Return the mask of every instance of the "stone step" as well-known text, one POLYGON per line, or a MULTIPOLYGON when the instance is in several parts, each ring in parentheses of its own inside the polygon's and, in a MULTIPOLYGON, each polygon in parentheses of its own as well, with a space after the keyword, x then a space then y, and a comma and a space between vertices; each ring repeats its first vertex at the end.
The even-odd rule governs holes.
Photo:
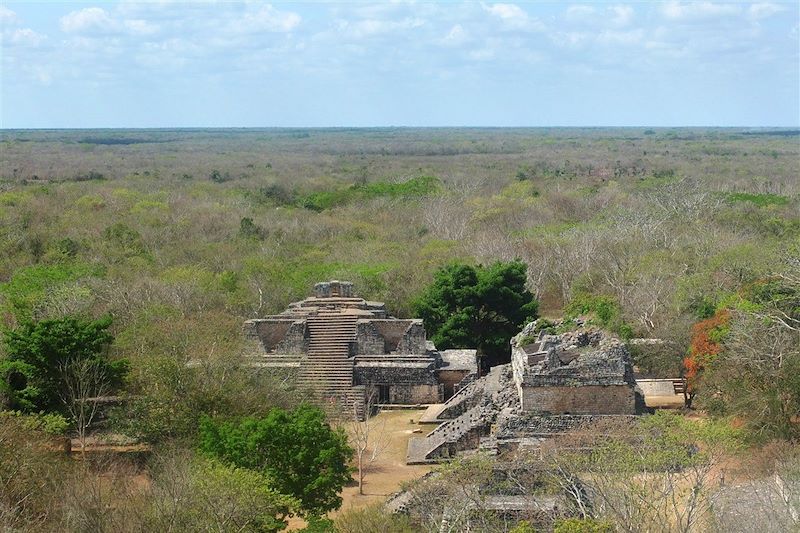
POLYGON ((319 371, 317 372, 338 371, 347 370, 351 372, 353 371, 353 367, 350 365, 336 364, 306 365, 303 370, 305 372, 319 371))
POLYGON ((333 349, 337 351, 345 350, 349 349, 349 343, 332 344, 332 343, 322 343, 318 344, 309 344, 309 352, 313 349, 317 349, 318 350, 327 348, 328 349, 333 349))
POLYGON ((348 377, 352 380, 352 371, 345 369, 336 370, 332 369, 326 369, 325 371, 321 371, 323 370, 313 372, 311 371, 303 372, 301 377, 317 377, 324 378, 329 377, 333 378, 334 377, 339 378, 348 377))
POLYGON ((329 378, 334 379, 348 379, 352 381, 353 376, 352 372, 347 372, 341 371, 339 372, 306 372, 301 374, 300 377, 304 378, 325 379, 329 378))
POLYGON ((352 381, 331 381, 311 380, 306 381, 301 381, 300 384, 307 386, 316 390, 329 390, 334 389, 341 390, 345 390, 349 389, 352 385, 352 381))

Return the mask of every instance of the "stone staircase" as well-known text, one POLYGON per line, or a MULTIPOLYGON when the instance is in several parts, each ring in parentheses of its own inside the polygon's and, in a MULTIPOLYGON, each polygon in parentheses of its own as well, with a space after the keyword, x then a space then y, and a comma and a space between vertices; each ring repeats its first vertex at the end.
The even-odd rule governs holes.
POLYGON ((489 373, 466 386, 446 403, 446 421, 422 438, 413 438, 409 440, 406 460, 407 464, 421 464, 437 462, 450 458, 459 451, 477 448, 482 438, 490 435, 491 427, 497 416, 499 408, 507 404, 513 404, 515 389, 508 387, 506 374, 510 372, 508 365, 492 368, 489 373))
POLYGON ((353 386, 353 360, 350 356, 350 346, 355 340, 357 315, 353 314, 326 311, 322 311, 316 314, 307 316, 307 325, 309 332, 309 345, 307 357, 301 361, 297 384, 313 391, 319 404, 336 406, 345 416, 351 417, 354 409, 363 416, 364 390, 353 386))
POLYGON ((673 387, 674 394, 679 395, 683 395, 686 391, 686 378, 673 378, 671 379, 673 387))
POLYGON ((472 408, 457 417, 442 424, 424 438, 410 439, 407 454, 407 464, 422 464, 440 461, 452 457, 459 451, 477 448, 481 438, 488 436, 491 424, 494 418, 491 406, 481 405, 472 408))

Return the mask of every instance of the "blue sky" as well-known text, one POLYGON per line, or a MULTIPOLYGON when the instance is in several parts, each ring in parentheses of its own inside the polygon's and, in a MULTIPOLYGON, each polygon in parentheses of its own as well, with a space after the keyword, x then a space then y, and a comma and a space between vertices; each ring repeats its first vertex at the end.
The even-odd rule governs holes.
POLYGON ((18 2, 5 0, 1 5, 0 127, 32 127, 468 126, 800 126, 800 3, 794 1, 762 3, 667 2, 505 3, 395 1, 383 3, 206 2, 198 3, 165 0, 144 2, 18 2))

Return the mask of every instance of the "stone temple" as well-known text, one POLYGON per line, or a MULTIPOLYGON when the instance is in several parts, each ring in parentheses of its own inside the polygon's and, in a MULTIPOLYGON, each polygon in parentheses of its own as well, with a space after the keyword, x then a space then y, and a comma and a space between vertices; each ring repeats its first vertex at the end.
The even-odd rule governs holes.
POLYGON ((435 429, 423 437, 411 438, 408 444, 407 460, 409 464, 432 463, 448 459, 461 452, 480 449, 495 453, 521 448, 537 449, 545 439, 612 418, 627 421, 647 411, 641 390, 636 384, 630 355, 624 343, 601 330, 586 326, 581 322, 559 323, 553 327, 543 327, 542 322, 536 321, 527 325, 511 342, 512 363, 493 367, 488 374, 464 386, 443 404, 430 407, 421 420, 438 423, 435 429), (559 328, 568 329, 564 333, 554 334, 559 328))
POLYGON ((368 394, 378 404, 437 404, 443 402, 477 377, 478 368, 476 350, 438 350, 427 338, 422 319, 399 319, 389 315, 384 303, 367 301, 354 295, 352 282, 334 280, 315 284, 313 296, 292 304, 283 313, 246 321, 244 331, 247 342, 247 355, 252 365, 282 372, 299 386, 314 392, 318 401, 354 410, 359 417, 364 416, 363 407, 368 394))

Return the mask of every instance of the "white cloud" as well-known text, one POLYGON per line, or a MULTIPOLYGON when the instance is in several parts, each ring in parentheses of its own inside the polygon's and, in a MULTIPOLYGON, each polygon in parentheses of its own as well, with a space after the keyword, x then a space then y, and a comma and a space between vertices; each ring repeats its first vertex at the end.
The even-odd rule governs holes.
POLYGON ((623 27, 629 25, 632 21, 634 17, 634 9, 628 5, 615 5, 608 8, 612 15, 611 22, 615 27, 623 27))
POLYGON ((69 33, 79 33, 98 30, 102 32, 113 30, 118 25, 104 9, 96 7, 91 7, 69 13, 60 19, 60 25, 62 30, 69 33))
POLYGON ((514 4, 509 4, 499 3, 488 6, 484 5, 484 9, 492 15, 507 21, 523 21, 527 19, 527 13, 518 6, 514 4))
POLYGON ((0 5, 0 25, 6 26, 15 24, 18 22, 18 18, 15 12, 11 10, 4 6, 0 5))
POLYGON ((342 20, 338 21, 337 26, 339 32, 353 38, 359 39, 406 31, 419 28, 425 25, 425 20, 417 18, 405 18, 397 21, 374 19, 367 19, 352 21, 342 20))
POLYGON ((272 32, 290 32, 297 28, 301 22, 301 17, 297 13, 277 10, 271 4, 266 4, 254 11, 246 13, 243 17, 233 20, 230 27, 234 32, 241 33, 272 32))
POLYGON ((30 28, 26 28, 20 27, 20 20, 16 13, 4 6, 0 5, 0 43, 5 47, 13 46, 22 48, 26 47, 31 48, 37 47, 47 40, 47 36, 37 32, 30 28))
POLYGON ((151 35, 159 31, 159 26, 152 24, 145 20, 141 19, 131 19, 123 21, 123 26, 127 29, 129 33, 136 35, 151 35))
MULTIPOLYGON (((41 44, 46 40, 46 36, 36 32, 28 28, 22 28, 15 30, 8 35, 9 42, 16 45, 29 46, 37 46, 41 44)), ((4 32, 4 39, 6 35, 4 32)))
POLYGON ((758 3, 750 6, 748 12, 752 18, 757 19, 767 18, 772 16, 785 10, 786 7, 770 3, 758 3))
POLYGON ((576 32, 572 31, 570 32, 555 32, 550 35, 551 40, 557 45, 559 46, 571 48, 580 48, 589 41, 589 34, 585 32, 576 32))
POLYGON ((441 40, 442 44, 453 46, 457 46, 462 44, 467 41, 468 37, 467 33, 464 29, 461 24, 454 24, 448 32, 446 36, 441 40))
POLYGON ((741 13, 741 9, 738 5, 728 4, 719 4, 708 2, 697 2, 685 3, 674 1, 670 1, 663 5, 661 9, 662 14, 667 18, 673 20, 682 20, 687 21, 729 16, 736 15, 741 13))
POLYGON ((519 30, 543 31, 544 25, 537 19, 529 16, 527 12, 515 4, 498 3, 490 5, 481 4, 484 10, 494 17, 499 19, 509 28, 519 30))
POLYGON ((48 69, 44 67, 40 66, 34 66, 31 68, 31 72, 34 78, 41 84, 46 86, 51 85, 52 81, 52 76, 48 69))
POLYGON ((471 59, 477 61, 487 61, 492 60, 495 56, 495 51, 491 48, 484 48, 472 51, 468 54, 471 59))
POLYGON ((632 22, 634 15, 634 8, 628 5, 613 5, 601 10, 593 6, 585 5, 571 5, 566 10, 564 14, 564 18, 568 23, 585 27, 593 27, 597 28, 610 27, 620 28, 628 26, 632 22))
POLYGON ((623 45, 627 46, 632 45, 637 45, 643 41, 645 33, 642 29, 635 29, 637 30, 623 31, 604 31, 597 36, 597 42, 602 44, 611 45, 623 45))
POLYGON ((596 11, 593 7, 584 5, 572 5, 567 8, 566 12, 566 16, 567 20, 572 21, 582 21, 590 19, 596 15, 596 11))

